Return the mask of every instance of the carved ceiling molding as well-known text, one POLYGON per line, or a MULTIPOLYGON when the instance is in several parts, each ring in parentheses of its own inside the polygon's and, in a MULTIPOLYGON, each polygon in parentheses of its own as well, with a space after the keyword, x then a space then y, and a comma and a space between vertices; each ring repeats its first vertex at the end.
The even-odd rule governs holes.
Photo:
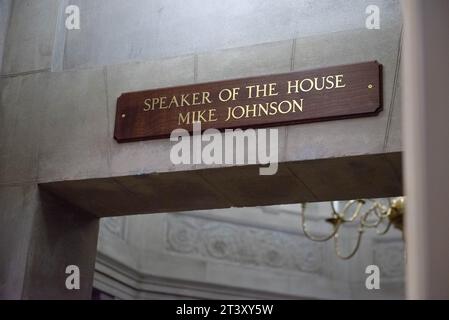
POLYGON ((246 226, 183 215, 167 215, 166 244, 167 250, 174 253, 217 260, 246 265, 313 273, 320 273, 323 262, 323 245, 309 241, 299 234, 296 234, 246 226))

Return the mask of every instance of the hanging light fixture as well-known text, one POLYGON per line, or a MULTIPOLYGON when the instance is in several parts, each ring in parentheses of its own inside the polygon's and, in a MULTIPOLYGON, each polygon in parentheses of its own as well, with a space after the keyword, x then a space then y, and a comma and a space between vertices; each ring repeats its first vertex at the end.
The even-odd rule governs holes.
POLYGON ((334 202, 330 202, 331 210, 331 217, 324 220, 332 226, 332 230, 330 234, 324 237, 312 236, 307 227, 305 214, 306 208, 306 203, 301 204, 301 225, 304 235, 309 239, 314 241, 323 242, 327 241, 333 238, 334 242, 335 251, 338 257, 342 259, 349 259, 353 257, 359 248, 362 238, 363 233, 369 229, 375 229, 378 235, 384 235, 389 231, 392 225, 403 232, 404 203, 405 201, 404 197, 399 197, 392 200, 388 198, 388 205, 384 205, 380 201, 368 199, 360 199, 347 201, 341 211, 336 210, 334 202), (342 254, 340 248, 339 235, 340 237, 341 226, 350 223, 358 223, 358 231, 357 242, 351 252, 347 255, 342 254), (366 205, 370 205, 368 210, 362 210, 366 205))

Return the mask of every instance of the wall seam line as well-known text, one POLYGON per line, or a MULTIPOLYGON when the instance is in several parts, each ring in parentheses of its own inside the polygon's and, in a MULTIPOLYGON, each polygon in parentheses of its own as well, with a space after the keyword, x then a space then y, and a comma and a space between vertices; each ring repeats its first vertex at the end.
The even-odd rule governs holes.
POLYGON ((196 53, 194 56, 194 83, 197 83, 198 79, 198 56, 196 53))
POLYGON ((295 63, 296 46, 296 39, 297 38, 293 39, 292 44, 291 58, 290 65, 290 70, 293 71, 294 71, 295 63))
POLYGON ((401 25, 401 30, 396 61, 395 73, 393 83, 393 88, 391 96, 390 106, 385 133, 385 135, 383 149, 384 153, 387 149, 389 140, 389 136, 391 127, 392 118, 395 105, 395 102, 397 94, 397 90, 399 78, 399 74, 401 59, 402 46, 403 32, 403 28, 401 25))
POLYGON ((16 73, 6 74, 2 74, 0 75, 0 79, 7 78, 11 78, 23 76, 42 73, 51 72, 51 68, 43 68, 45 69, 40 69, 29 71, 22 72, 16 73))
MULTIPOLYGON (((109 113, 109 99, 108 84, 107 77, 108 73, 107 70, 107 66, 103 67, 103 78, 105 89, 104 88, 105 94, 105 102, 107 123, 106 132, 106 139, 107 139, 109 135, 109 131, 111 127, 111 117, 109 113)), ((112 160, 111 161, 112 154, 111 156, 112 150, 112 143, 114 143, 114 141, 110 141, 108 138, 109 144, 108 142, 107 156, 106 156, 109 174, 112 174, 112 168, 111 164, 112 160)))

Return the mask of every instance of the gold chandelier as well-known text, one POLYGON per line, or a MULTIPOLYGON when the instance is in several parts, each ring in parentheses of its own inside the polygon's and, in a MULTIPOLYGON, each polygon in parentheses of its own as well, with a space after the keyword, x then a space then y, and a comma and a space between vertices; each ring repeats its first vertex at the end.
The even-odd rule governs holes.
POLYGON ((384 235, 389 231, 392 225, 403 232, 404 204, 405 201, 404 196, 392 199, 388 199, 388 205, 384 205, 380 201, 368 199, 360 199, 348 201, 340 212, 336 210, 334 202, 331 202, 331 217, 324 220, 332 226, 332 231, 329 235, 322 237, 318 237, 311 235, 307 228, 305 215, 306 207, 305 203, 301 204, 301 225, 304 235, 311 240, 320 242, 324 242, 334 238, 334 245, 337 256, 342 259, 349 259, 353 257, 359 248, 362 238, 363 233, 368 229, 375 229, 378 235, 384 235), (340 227, 345 224, 350 223, 358 223, 358 232, 357 241, 352 251, 347 255, 342 254, 340 248, 339 237, 340 227), (362 209, 366 204, 370 204, 369 209, 363 212, 362 209))

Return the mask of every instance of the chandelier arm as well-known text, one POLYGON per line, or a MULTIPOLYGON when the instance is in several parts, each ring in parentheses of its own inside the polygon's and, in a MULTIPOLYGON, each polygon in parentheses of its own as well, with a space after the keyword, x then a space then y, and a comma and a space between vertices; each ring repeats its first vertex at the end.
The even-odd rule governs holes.
POLYGON ((352 200, 348 202, 347 203, 343 209, 343 213, 339 215, 342 218, 343 222, 353 222, 360 214, 361 209, 365 202, 362 200, 352 200), (357 205, 355 210, 353 214, 350 218, 346 218, 345 216, 345 212, 349 209, 352 204, 357 202, 357 205))
POLYGON ((384 213, 380 216, 383 218, 388 218, 391 214, 392 210, 390 206, 389 208, 384 210, 384 213))
POLYGON ((334 201, 330 201, 332 212, 334 216, 339 216, 339 214, 335 208, 335 206, 334 201))
POLYGON ((331 238, 335 236, 338 231, 339 227, 341 224, 336 225, 334 229, 331 234, 325 237, 321 238, 316 237, 309 234, 305 226, 304 223, 302 227, 304 235, 309 239, 313 241, 320 242, 325 242, 331 239, 331 238))
POLYGON ((358 250, 360 246, 361 241, 363 232, 364 232, 362 228, 361 227, 358 231, 357 243, 356 244, 352 251, 351 251, 349 255, 345 256, 342 255, 340 250, 338 238, 338 233, 334 238, 334 243, 335 251, 337 255, 340 259, 347 260, 351 258, 355 255, 358 250))
POLYGON ((390 220, 385 229, 385 230, 379 232, 377 229, 376 232, 378 235, 383 235, 387 233, 390 229, 392 224, 392 221, 390 220))
MULTIPOLYGON (((376 216, 380 218, 384 218, 388 217, 390 213, 389 212, 390 205, 387 207, 386 207, 381 203, 378 201, 373 200, 371 199, 366 200, 374 203, 374 205, 369 209, 371 210, 372 208, 375 212, 376 216), (379 212, 380 210, 380 214, 379 212)), ((389 202, 391 205, 391 201, 389 197, 389 202)))
POLYGON ((377 228, 380 224, 383 219, 383 217, 377 213, 377 211, 375 207, 374 207, 370 209, 361 217, 360 222, 363 227, 368 228, 377 228), (374 213, 377 219, 374 223, 369 223, 367 219, 372 212, 374 213))
POLYGON ((324 242, 329 240, 333 237, 335 236, 338 231, 341 224, 341 222, 336 222, 338 223, 334 225, 334 230, 329 235, 322 238, 316 237, 312 235, 308 232, 306 223, 305 214, 305 204, 301 204, 302 209, 300 213, 301 219, 301 225, 304 235, 309 239, 313 241, 320 242, 324 242))
POLYGON ((347 201, 341 212, 338 212, 335 207, 335 203, 331 201, 332 216, 325 221, 333 225, 332 233, 322 238, 311 235, 307 228, 305 213, 306 203, 301 204, 300 219, 301 217, 301 225, 304 235, 310 240, 322 242, 330 240, 333 236, 334 240, 334 246, 336 254, 340 259, 346 260, 352 258, 356 253, 360 247, 364 231, 370 228, 375 229, 378 235, 384 235, 390 230, 392 225, 398 225, 401 230, 402 225, 400 225, 403 213, 404 202, 404 198, 397 198, 393 201, 389 199, 389 207, 384 206, 381 202, 369 199, 368 200, 360 199, 347 201), (358 234, 355 245, 347 255, 343 255, 340 249, 339 231, 342 224, 349 222, 353 222, 357 219, 359 224, 358 229, 358 234), (366 211, 362 213, 362 208, 367 200, 374 204, 366 211), (346 215, 353 204, 356 204, 353 214, 346 219, 346 215), (384 228, 383 222, 388 219, 388 222, 384 228), (374 214, 374 218, 370 217, 374 214))

